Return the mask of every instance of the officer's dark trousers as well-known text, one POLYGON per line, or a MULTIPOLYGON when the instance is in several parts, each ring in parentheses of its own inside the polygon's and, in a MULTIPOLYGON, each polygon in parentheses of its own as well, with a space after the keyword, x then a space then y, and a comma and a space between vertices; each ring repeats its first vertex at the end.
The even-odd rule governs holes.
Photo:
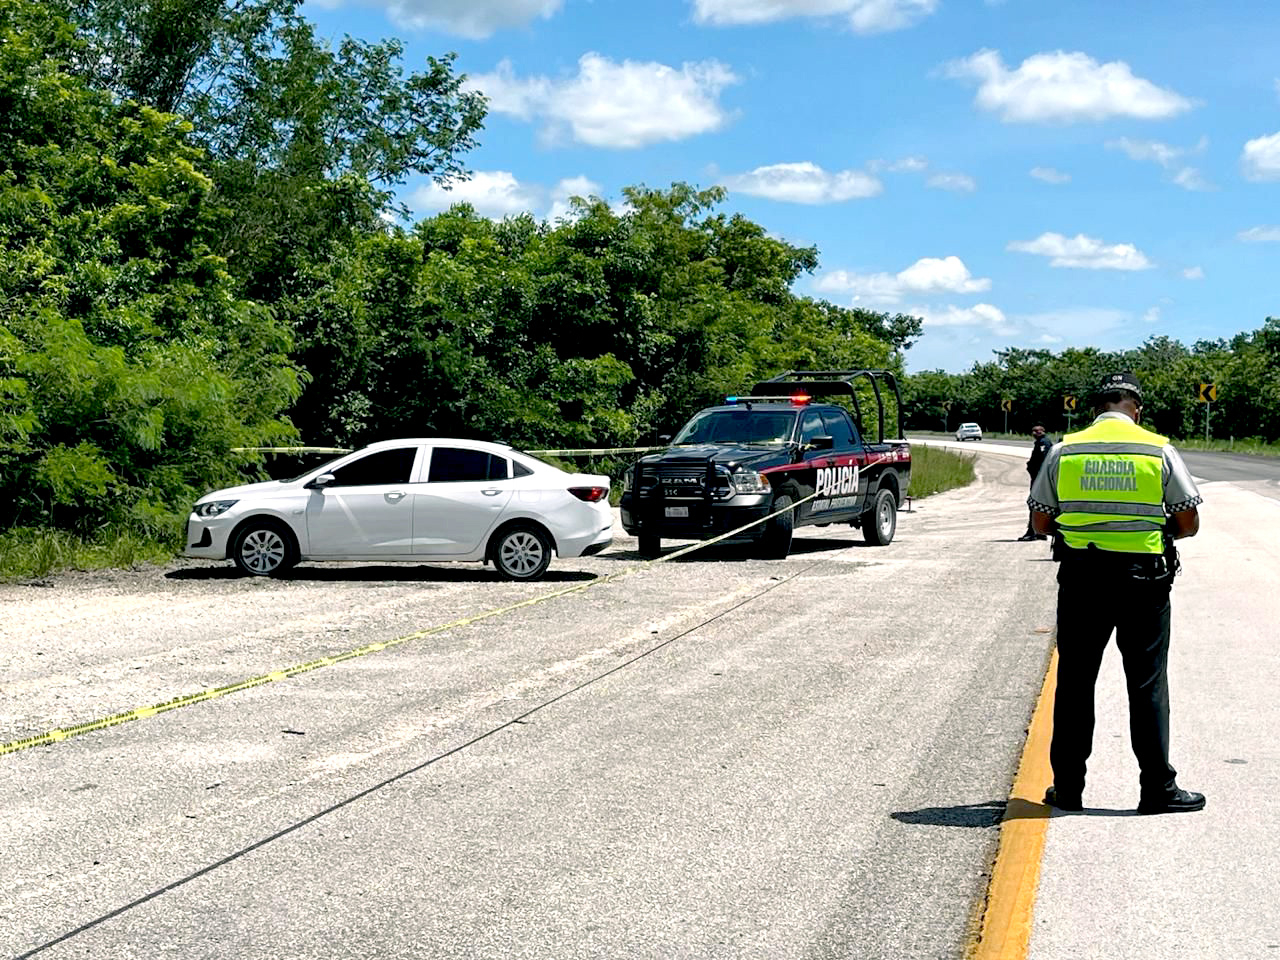
POLYGON ((1060 567, 1057 618, 1058 671, 1050 758, 1057 790, 1065 795, 1083 791, 1087 760, 1091 752, 1095 722, 1094 693, 1102 656, 1114 629, 1127 681, 1132 749, 1139 763, 1141 795, 1150 797, 1167 794, 1175 788, 1175 770, 1169 764, 1169 701, 1167 663, 1170 634, 1170 582, 1113 577, 1081 564, 1065 563, 1060 567))

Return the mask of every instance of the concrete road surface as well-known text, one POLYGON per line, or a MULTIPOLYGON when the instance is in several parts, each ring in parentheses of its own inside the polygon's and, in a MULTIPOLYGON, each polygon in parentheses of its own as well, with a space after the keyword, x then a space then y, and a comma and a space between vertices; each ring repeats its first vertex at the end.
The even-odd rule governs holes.
MULTIPOLYGON (((524 607, 515 605, 640 566, 629 539, 598 557, 552 564, 552 579, 537 585, 504 584, 476 566, 304 566, 288 581, 240 580, 225 566, 182 562, 167 570, 55 577, 46 583, 0 586, 0 744, 248 679, 266 677, 261 686, 0 757, 0 951, 12 957, 751 957, 962 958, 973 937, 1001 820, 1052 642, 1053 568, 1043 543, 1015 543, 1025 524, 1025 454, 978 453, 979 483, 920 502, 887 548, 869 548, 849 528, 805 528, 787 561, 756 561, 740 548, 717 548, 524 607), (286 678, 285 668, 388 642, 387 648, 286 678), (498 612, 443 631, 432 627, 498 612)), ((1179 956, 1275 956, 1241 949, 1265 943, 1265 924, 1253 895, 1252 936, 1239 924, 1248 915, 1249 891, 1270 890, 1276 719, 1255 700, 1275 677, 1275 658, 1240 628, 1239 594, 1201 578, 1210 570, 1245 589, 1276 581, 1275 503, 1227 484, 1206 489, 1205 528, 1175 593, 1175 760, 1188 786, 1211 793, 1206 813, 1176 820, 1134 817, 1054 817, 1044 860, 1032 956, 1153 956, 1109 953, 1167 921, 1157 900, 1137 912, 1130 882, 1181 851, 1180 870, 1204 878, 1208 865, 1224 911, 1198 927, 1198 944, 1228 948, 1179 956), (1194 645, 1193 594, 1219 636, 1194 645), (1229 572, 1214 561, 1227 548, 1244 550, 1229 572), (1235 517, 1229 496, 1251 505, 1249 518, 1235 517), (1244 713, 1213 698, 1233 693, 1244 713)), ((1114 788, 1099 766, 1086 801, 1129 807, 1124 752, 1114 754, 1114 788)), ((1179 908, 1205 908, 1204 893, 1159 874, 1179 908)), ((1123 730, 1123 705, 1102 699, 1099 765, 1106 724, 1123 730)), ((1258 588, 1250 615, 1268 619, 1271 592, 1258 588)))

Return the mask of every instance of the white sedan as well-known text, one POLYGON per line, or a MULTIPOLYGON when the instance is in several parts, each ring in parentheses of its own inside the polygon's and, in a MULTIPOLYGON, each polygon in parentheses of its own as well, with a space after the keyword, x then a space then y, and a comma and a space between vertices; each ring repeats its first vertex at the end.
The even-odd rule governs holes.
POLYGON ((501 444, 453 439, 409 439, 379 442, 315 468, 295 479, 248 484, 211 492, 197 501, 187 523, 185 556, 212 559, 232 559, 244 573, 257 576, 279 575, 301 560, 401 562, 474 561, 493 563, 499 575, 510 580, 536 580, 544 574, 554 554, 567 559, 601 552, 612 540, 612 513, 608 500, 610 481, 606 476, 569 473, 501 444))

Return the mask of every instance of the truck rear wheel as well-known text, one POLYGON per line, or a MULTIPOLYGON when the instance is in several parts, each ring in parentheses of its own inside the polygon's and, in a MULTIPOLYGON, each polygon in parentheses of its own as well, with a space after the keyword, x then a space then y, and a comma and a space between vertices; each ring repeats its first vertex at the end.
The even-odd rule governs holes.
POLYGON ((764 559, 784 559, 789 555, 794 529, 794 511, 787 509, 793 502, 791 496, 781 495, 774 499, 771 512, 786 510, 767 521, 764 533, 758 543, 758 555, 764 559))
POLYGON ((861 516, 861 525, 866 542, 872 545, 883 546, 891 542, 896 531, 896 521, 897 503, 892 491, 886 488, 881 488, 876 493, 870 508, 861 516))

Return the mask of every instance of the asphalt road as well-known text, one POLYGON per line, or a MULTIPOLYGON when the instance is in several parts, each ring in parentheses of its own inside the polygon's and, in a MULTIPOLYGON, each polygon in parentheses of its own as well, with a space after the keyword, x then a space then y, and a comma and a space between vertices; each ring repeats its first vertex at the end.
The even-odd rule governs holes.
MULTIPOLYGON (((849 528, 803 529, 787 561, 757 561, 729 547, 637 569, 628 576, 235 694, 0 758, 0 953, 16 957, 533 957, 960 958, 984 893, 1001 815, 1051 646, 1054 571, 1044 544, 1015 542, 1025 525, 1023 462, 967 445, 978 456, 979 482, 901 512, 895 543, 871 549, 849 528)), ((506 585, 476 566, 311 566, 282 581, 241 580, 226 566, 186 562, 165 570, 59 577, 42 584, 0 586, 1 743, 409 635, 639 566, 634 542, 620 537, 604 555, 554 564, 544 584, 506 585)))
MULTIPOLYGON (((1272 489, 1272 497, 1280 493, 1280 457, 1223 452, 1202 452, 1178 448, 1179 452, 1195 477, 1208 482, 1223 481, 1261 485, 1272 489)), ((980 445, 1020 449, 1029 454, 1031 443, 1027 441, 1001 439, 994 441, 950 441, 939 445, 972 451, 980 445)), ((945 435, 920 435, 931 443, 946 439, 945 435)), ((1055 441, 1061 439, 1060 434, 1054 436, 1055 441)))

